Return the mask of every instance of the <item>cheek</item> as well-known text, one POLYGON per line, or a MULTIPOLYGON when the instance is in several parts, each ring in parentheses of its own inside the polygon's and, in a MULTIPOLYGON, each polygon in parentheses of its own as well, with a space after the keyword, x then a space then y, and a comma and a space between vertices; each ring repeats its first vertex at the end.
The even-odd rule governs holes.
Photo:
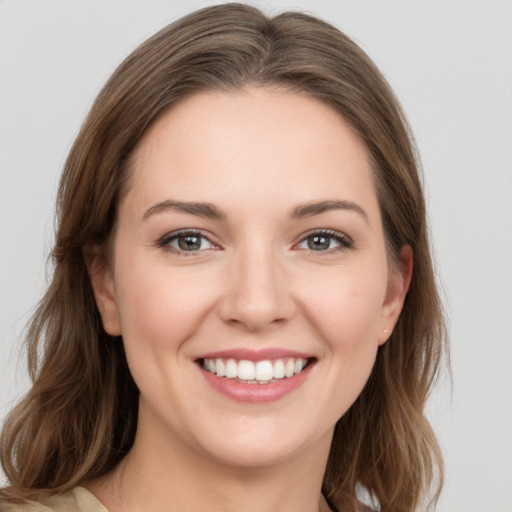
POLYGON ((324 380, 325 399, 331 406, 332 421, 336 421, 350 408, 362 391, 373 369, 378 348, 379 315, 385 290, 378 282, 372 284, 372 280, 366 281, 346 279, 341 282, 333 279, 329 287, 315 301, 309 311, 310 316, 324 345, 325 363, 322 368, 324 380))
POLYGON ((379 330, 381 310, 385 295, 387 278, 385 273, 359 271, 352 269, 335 272, 328 278, 323 279, 324 286, 316 288, 315 295, 307 300, 303 300, 304 307, 308 309, 310 316, 314 318, 313 322, 322 333, 324 338, 328 343, 332 351, 348 351, 362 349, 367 345, 376 344, 379 330))
POLYGON ((117 292, 123 335, 127 349, 137 349, 138 344, 156 350, 165 350, 172 346, 177 347, 190 336, 208 313, 211 303, 210 294, 205 290, 204 281, 199 272, 178 272, 174 269, 140 265, 135 261, 123 270, 123 274, 131 277, 123 281, 118 280, 121 284, 117 292))

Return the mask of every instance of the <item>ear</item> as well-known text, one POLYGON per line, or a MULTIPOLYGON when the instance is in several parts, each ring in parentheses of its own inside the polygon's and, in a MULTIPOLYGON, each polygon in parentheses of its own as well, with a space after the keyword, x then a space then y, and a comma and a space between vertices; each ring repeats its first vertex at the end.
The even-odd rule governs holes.
POLYGON ((401 249, 398 256, 398 263, 392 271, 389 281, 385 300, 381 312, 381 317, 380 328, 378 338, 378 344, 381 345, 385 343, 390 336, 402 310, 403 306, 411 281, 413 269, 413 249, 408 245, 404 245, 401 249))
POLYGON ((84 256, 96 303, 102 319, 103 326, 106 332, 113 336, 120 336, 122 331, 119 312, 116 297, 113 277, 104 256, 104 250, 98 245, 88 245, 84 251, 84 256))

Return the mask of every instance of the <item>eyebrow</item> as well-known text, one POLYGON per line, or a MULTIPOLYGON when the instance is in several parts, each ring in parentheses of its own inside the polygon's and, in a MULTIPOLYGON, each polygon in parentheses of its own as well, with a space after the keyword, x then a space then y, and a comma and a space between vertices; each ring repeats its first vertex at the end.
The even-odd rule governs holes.
POLYGON ((369 222, 367 214, 362 207, 352 201, 342 200, 328 200, 324 201, 313 202, 298 206, 292 209, 290 216, 293 218, 301 218, 314 216, 333 210, 346 210, 353 211, 361 215, 366 222, 369 222))
POLYGON ((225 213, 220 210, 214 205, 210 203, 200 202, 188 202, 172 200, 166 200, 155 204, 144 213, 143 218, 144 220, 151 216, 171 210, 177 211, 216 220, 222 220, 227 217, 225 213))
MULTIPOLYGON (((189 202, 173 200, 164 200, 150 207, 143 215, 144 220, 151 216, 171 210, 185 213, 215 220, 223 220, 227 218, 227 214, 211 203, 203 202, 189 202)), ((319 215, 326 212, 334 210, 344 210, 353 211, 359 214, 368 223, 368 217, 364 209, 354 202, 345 200, 326 200, 308 203, 296 206, 290 212, 290 217, 297 219, 319 215)))

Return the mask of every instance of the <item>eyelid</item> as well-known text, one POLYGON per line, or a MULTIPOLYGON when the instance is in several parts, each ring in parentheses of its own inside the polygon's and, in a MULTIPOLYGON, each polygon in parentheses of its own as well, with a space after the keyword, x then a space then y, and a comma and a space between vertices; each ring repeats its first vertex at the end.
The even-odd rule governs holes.
POLYGON ((212 235, 200 229, 190 228, 184 228, 169 232, 160 237, 156 243, 156 246, 166 250, 171 253, 181 256, 196 256, 203 252, 210 250, 217 250, 222 248, 214 239, 212 235), (196 236, 207 240, 213 247, 211 248, 192 251, 184 251, 171 246, 170 243, 180 237, 187 235, 196 236))
POLYGON ((293 246, 293 248, 297 248, 297 246, 308 238, 315 235, 325 236, 327 238, 332 238, 338 241, 340 245, 336 247, 322 251, 318 251, 307 249, 301 249, 317 255, 328 254, 335 252, 344 251, 353 248, 354 242, 348 235, 340 231, 329 229, 313 229, 302 234, 297 242, 293 246))
MULTIPOLYGON (((177 255, 190 256, 196 256, 206 251, 223 249, 219 243, 215 241, 215 236, 200 229, 192 228, 184 228, 166 233, 158 239, 155 245, 177 255), (200 237, 208 241, 213 246, 212 248, 189 251, 181 250, 170 246, 170 242, 184 235, 190 235, 200 237)), ((353 240, 347 235, 340 231, 329 229, 323 229, 313 229, 301 234, 299 239, 293 244, 292 249, 303 250, 307 251, 316 255, 322 254, 328 254, 347 250, 353 247, 353 240), (330 249, 315 251, 316 250, 300 249, 297 246, 308 238, 315 235, 324 236, 324 237, 334 239, 339 243, 339 246, 330 249)))

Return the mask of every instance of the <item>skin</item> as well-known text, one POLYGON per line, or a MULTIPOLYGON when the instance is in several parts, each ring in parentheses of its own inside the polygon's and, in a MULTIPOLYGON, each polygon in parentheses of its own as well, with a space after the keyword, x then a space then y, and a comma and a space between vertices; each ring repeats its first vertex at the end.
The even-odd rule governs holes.
POLYGON ((399 255, 399 270, 390 271, 379 209, 366 147, 336 112, 314 99, 292 92, 252 88, 230 94, 213 92, 197 94, 176 105, 149 128, 136 150, 129 187, 121 201, 111 266, 102 267, 99 247, 89 262, 89 272, 105 329, 112 335, 122 334, 130 369, 141 393, 138 431, 133 449, 111 475, 85 485, 112 511, 305 511, 328 510, 319 492, 335 424, 354 402, 370 375, 378 347, 387 340, 400 313, 412 270, 412 253, 406 246, 399 255), (204 380, 196 358, 214 350, 228 350, 240 347, 293 349, 309 354, 315 358, 304 384, 274 403, 238 403, 217 392, 204 380), (154 206, 166 201, 208 202, 225 214, 220 219, 154 206), (291 217, 290 212, 302 205, 333 200, 350 202, 351 208, 337 208, 301 217, 291 217), (169 233, 190 228, 204 236, 199 249, 184 253, 169 233), (310 250, 311 235, 327 229, 336 233, 336 237, 325 235, 327 244, 320 250, 310 250))

